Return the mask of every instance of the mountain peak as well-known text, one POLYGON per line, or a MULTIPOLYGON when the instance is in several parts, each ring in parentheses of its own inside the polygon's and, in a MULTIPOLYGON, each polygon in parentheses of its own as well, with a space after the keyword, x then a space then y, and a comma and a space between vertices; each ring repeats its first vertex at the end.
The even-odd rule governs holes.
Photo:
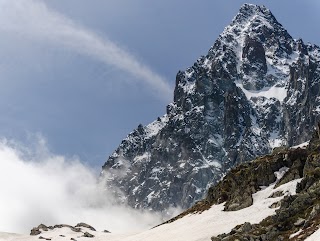
POLYGON ((263 5, 259 6, 259 5, 245 3, 241 6, 238 14, 236 17, 236 18, 240 15, 244 17, 251 18, 251 17, 256 15, 263 16, 270 19, 274 18, 274 17, 270 10, 263 5))
POLYGON ((225 28, 225 32, 226 31, 230 32, 230 30, 234 30, 236 28, 238 33, 239 32, 245 32, 254 31, 258 29, 261 29, 261 27, 273 30, 274 29, 282 28, 282 26, 276 19, 269 9, 262 5, 261 6, 253 4, 248 4, 246 3, 241 6, 239 11, 238 13, 234 18, 229 26, 225 28))
POLYGON ((268 12, 269 14, 270 10, 268 9, 263 5, 259 5, 247 3, 245 3, 241 6, 239 11, 242 12, 248 13, 249 12, 259 12, 264 13, 268 12))
POLYGON ((242 46, 244 40, 248 37, 252 39, 257 39, 261 42, 265 42, 266 40, 270 40, 268 46, 274 45, 274 39, 280 37, 285 39, 290 42, 294 41, 292 38, 279 22, 276 19, 269 9, 262 5, 248 4, 246 3, 241 6, 237 15, 233 18, 232 22, 228 25, 220 35, 217 42, 230 43, 233 47, 237 45, 242 46))
POLYGON ((174 102, 168 105, 166 115, 161 119, 128 135, 103 166, 104 173, 110 174, 107 185, 119 187, 124 200, 132 207, 162 211, 172 206, 186 208, 202 197, 207 187, 216 182, 231 168, 238 163, 244 162, 271 151, 274 147, 296 145, 309 139, 311 129, 320 114, 320 99, 318 94, 320 87, 320 48, 303 45, 302 41, 294 40, 266 7, 250 4, 244 4, 236 16, 220 35, 206 56, 202 56, 190 67, 183 71, 179 71, 176 78, 176 86, 174 92, 174 102))

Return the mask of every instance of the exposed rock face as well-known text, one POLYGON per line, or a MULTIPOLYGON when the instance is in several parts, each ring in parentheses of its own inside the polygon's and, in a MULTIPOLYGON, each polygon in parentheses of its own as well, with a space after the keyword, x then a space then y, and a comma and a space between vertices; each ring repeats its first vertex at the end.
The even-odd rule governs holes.
MULTIPOLYGON (((269 175, 271 170, 266 172, 266 176, 259 174, 253 174, 256 164, 260 164, 266 167, 270 167, 278 165, 282 167, 289 166, 288 170, 278 183, 278 186, 295 179, 302 178, 301 182, 297 186, 296 195, 290 196, 285 196, 276 208, 276 215, 268 217, 258 224, 245 223, 236 227, 229 234, 222 234, 216 237, 212 237, 212 241, 239 240, 304 240, 314 232, 319 229, 320 219, 320 206, 319 202, 320 198, 320 141, 316 132, 306 150, 297 149, 286 151, 258 159, 251 163, 244 165, 251 171, 251 175, 243 177, 238 186, 231 187, 224 196, 226 200, 226 210, 230 205, 230 203, 239 202, 235 198, 237 194, 251 181, 253 176, 260 177, 270 184, 269 175)), ((205 201, 208 207, 214 203, 220 203, 221 191, 229 182, 233 183, 237 178, 237 174, 243 170, 243 166, 239 166, 227 175, 226 178, 215 187, 211 188, 205 201)), ((248 187, 252 187, 261 182, 256 178, 248 187)), ((275 196, 284 195, 280 193, 274 193, 275 196)))
MULTIPOLYGON (((242 62, 243 60, 242 69, 244 74, 254 76, 257 78, 263 79, 263 78, 267 72, 267 65, 264 47, 263 46, 259 39, 253 39, 248 36, 247 36, 244 42, 244 45, 242 55, 242 62)), ((251 89, 260 89, 263 87, 263 83, 255 82, 256 85, 251 86, 252 82, 246 82, 246 83, 245 87, 251 89)))
POLYGON ((244 4, 238 14, 218 38, 206 56, 200 57, 193 66, 177 74, 173 103, 167 105, 167 114, 145 127, 141 125, 124 139, 120 145, 103 166, 103 174, 107 176, 107 185, 118 188, 120 196, 130 205, 136 208, 145 208, 162 211, 172 206, 189 207, 197 200, 201 199, 208 188, 219 180, 232 167, 239 163, 245 162, 263 154, 269 153, 274 147, 284 145, 291 146, 309 140, 320 111, 320 47, 309 44, 304 44, 302 40, 294 40, 276 19, 269 10, 262 6, 244 4))
MULTIPOLYGON (((288 182, 303 177, 303 170, 307 157, 307 150, 303 149, 292 149, 294 150, 289 150, 275 154, 261 157, 251 162, 242 164, 231 170, 223 180, 209 189, 206 200, 210 203, 218 204, 226 202, 225 207, 225 211, 236 211, 252 205, 252 194, 260 190, 260 186, 268 186, 276 181, 275 173, 276 173, 280 170, 284 173, 283 177, 278 181, 277 185, 281 185, 288 182)), ((274 196, 281 195, 281 193, 273 193, 274 196)))

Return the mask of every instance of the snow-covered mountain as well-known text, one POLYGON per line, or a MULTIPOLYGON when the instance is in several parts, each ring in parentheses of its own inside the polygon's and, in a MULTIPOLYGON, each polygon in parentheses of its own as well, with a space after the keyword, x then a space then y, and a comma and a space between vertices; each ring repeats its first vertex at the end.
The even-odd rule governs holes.
POLYGON ((102 174, 107 177, 108 185, 117 188, 118 195, 132 207, 164 211, 171 207, 189 208, 196 200, 201 199, 208 188, 222 178, 228 170, 238 164, 270 152, 275 147, 296 145, 309 139, 320 112, 320 49, 317 45, 306 44, 300 39, 295 41, 266 7, 249 4, 244 4, 229 26, 225 28, 206 55, 199 58, 193 66, 177 73, 173 102, 167 106, 167 114, 146 126, 140 125, 123 140, 120 145, 104 164, 102 174))

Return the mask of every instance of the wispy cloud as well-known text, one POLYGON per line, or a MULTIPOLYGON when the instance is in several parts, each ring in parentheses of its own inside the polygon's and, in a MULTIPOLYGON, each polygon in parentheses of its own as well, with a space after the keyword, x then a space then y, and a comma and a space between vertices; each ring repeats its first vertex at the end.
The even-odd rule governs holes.
POLYGON ((155 213, 138 211, 116 202, 111 191, 106 189, 102 180, 98 180, 94 172, 76 159, 69 159, 62 156, 54 155, 48 151, 45 141, 41 137, 29 147, 26 147, 11 141, 4 140, 0 140, 0 188, 1 192, 0 199, 0 231, 28 233, 32 227, 37 226, 41 223, 52 225, 63 223, 74 225, 79 222, 86 222, 101 230, 107 229, 113 232, 118 231, 139 230, 147 228, 157 224, 162 220, 160 215, 155 213))
POLYGON ((75 23, 70 19, 53 10, 48 8, 44 3, 39 0, 0 0, 0 31, 5 31, 12 32, 20 36, 32 38, 36 40, 42 40, 67 47, 79 53, 90 56, 108 65, 114 66, 133 75, 138 80, 149 86, 152 90, 167 101, 171 99, 172 93, 170 86, 165 79, 153 71, 146 65, 137 59, 127 51, 120 47, 115 43, 105 37, 101 37, 95 33, 75 23))

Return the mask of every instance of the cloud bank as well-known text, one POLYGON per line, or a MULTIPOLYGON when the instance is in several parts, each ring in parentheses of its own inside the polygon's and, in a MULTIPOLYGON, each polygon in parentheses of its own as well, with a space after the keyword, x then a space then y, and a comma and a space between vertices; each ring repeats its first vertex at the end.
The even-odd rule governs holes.
POLYGON ((146 85, 160 97, 167 101, 171 99, 172 93, 171 87, 161 76, 154 72, 147 66, 138 60, 132 55, 107 38, 102 38, 93 32, 75 23, 70 19, 48 8, 44 3, 39 0, 0 0, 0 31, 4 31, 16 34, 21 37, 27 37, 39 41, 44 41, 64 46, 78 53, 87 55, 108 65, 114 66, 121 70, 129 73, 146 85))
POLYGON ((37 226, 41 223, 48 225, 62 224, 61 223, 73 225, 80 222, 86 222, 101 231, 105 229, 115 232, 139 230, 149 228, 163 221, 160 215, 155 213, 138 211, 123 205, 117 204, 110 191, 105 188, 102 180, 97 180, 95 172, 83 164, 75 158, 69 159, 62 156, 54 155, 49 152, 43 139, 39 138, 32 148, 23 146, 14 142, 10 142, 4 139, 0 140, 0 188, 1 192, 0 199, 0 231, 23 233, 28 233, 32 227, 37 226))

